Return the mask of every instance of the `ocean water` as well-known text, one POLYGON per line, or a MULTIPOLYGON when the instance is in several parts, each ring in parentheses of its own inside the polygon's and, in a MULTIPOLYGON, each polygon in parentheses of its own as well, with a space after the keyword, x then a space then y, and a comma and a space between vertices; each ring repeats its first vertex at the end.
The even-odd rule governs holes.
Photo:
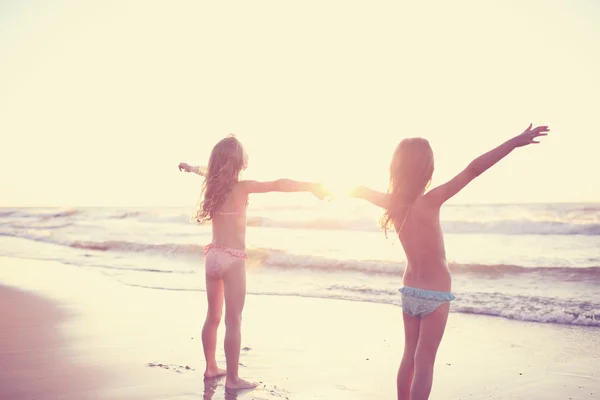
MULTIPOLYGON (((518 204, 512 205, 446 205, 442 211, 442 222, 456 299, 451 306, 451 312, 482 314, 534 322, 583 325, 600 327, 600 204, 518 204)), ((348 203, 317 205, 250 205, 248 212, 248 292, 253 294, 303 296, 400 305, 399 289, 405 264, 404 252, 393 234, 387 239, 377 226, 378 211, 363 202, 353 201, 348 203)), ((189 221, 194 208, 0 208, 0 256, 53 260, 92 270, 110 277, 124 285, 140 286, 158 290, 204 291, 203 247, 211 240, 210 225, 198 225, 189 221)))

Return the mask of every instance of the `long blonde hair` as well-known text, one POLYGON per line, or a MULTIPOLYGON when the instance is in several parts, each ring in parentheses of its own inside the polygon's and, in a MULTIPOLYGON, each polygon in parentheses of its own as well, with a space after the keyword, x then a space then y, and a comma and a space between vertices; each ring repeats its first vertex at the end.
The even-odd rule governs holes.
POLYGON ((408 138, 402 140, 395 149, 390 165, 390 173, 389 184, 387 193, 390 194, 388 206, 380 221, 380 225, 387 237, 387 231, 393 226, 397 227, 406 218, 409 208, 416 199, 425 192, 431 181, 434 168, 434 161, 432 148, 427 140, 422 138, 408 138))
POLYGON ((211 220, 215 213, 223 203, 230 192, 234 184, 238 182, 241 171, 247 167, 247 157, 243 147, 239 140, 231 134, 219 141, 212 149, 209 161, 207 174, 202 187, 201 195, 194 221, 198 223, 202 223, 211 220))

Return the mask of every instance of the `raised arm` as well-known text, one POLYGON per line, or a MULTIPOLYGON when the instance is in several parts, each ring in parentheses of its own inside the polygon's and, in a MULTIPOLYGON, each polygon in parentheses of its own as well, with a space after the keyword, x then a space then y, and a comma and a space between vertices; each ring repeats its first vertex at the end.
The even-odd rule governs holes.
POLYGON ((191 166, 188 164, 183 162, 181 163, 180 163, 178 167, 180 171, 184 171, 190 173, 194 173, 199 175, 203 177, 206 177, 207 173, 207 168, 203 166, 191 166))
POLYGON ((248 180, 240 181, 238 185, 246 194, 255 193, 280 192, 310 192, 320 199, 323 199, 331 195, 327 189, 322 184, 309 182, 301 182, 288 179, 277 179, 279 180, 261 182, 261 181, 248 180))
POLYGON ((365 186, 358 186, 355 190, 350 193, 350 197, 359 198, 363 199, 377 206, 382 208, 387 209, 389 200, 389 194, 380 192, 369 188, 365 186))
POLYGON ((540 143, 535 139, 546 135, 549 130, 547 126, 542 126, 532 129, 532 124, 521 134, 509 140, 492 150, 480 156, 474 160, 461 172, 449 181, 433 189, 425 195, 426 203, 436 206, 440 206, 446 201, 455 195, 475 178, 487 170, 518 147, 540 143))

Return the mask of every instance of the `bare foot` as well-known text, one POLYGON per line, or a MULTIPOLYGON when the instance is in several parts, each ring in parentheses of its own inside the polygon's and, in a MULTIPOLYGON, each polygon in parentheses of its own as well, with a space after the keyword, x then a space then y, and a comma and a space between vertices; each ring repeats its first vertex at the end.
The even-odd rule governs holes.
POLYGON ((259 383, 247 381, 238 377, 235 381, 229 378, 227 378, 225 385, 226 390, 231 390, 235 391, 240 390, 251 389, 256 388, 259 384, 259 383))
POLYGON ((216 367, 212 368, 207 368, 204 374, 204 377, 208 379, 214 378, 227 375, 226 374, 226 370, 216 367))

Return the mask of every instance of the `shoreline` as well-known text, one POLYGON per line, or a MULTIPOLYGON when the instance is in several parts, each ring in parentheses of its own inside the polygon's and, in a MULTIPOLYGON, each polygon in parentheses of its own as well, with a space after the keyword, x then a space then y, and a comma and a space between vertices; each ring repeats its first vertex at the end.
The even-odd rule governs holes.
MULTIPOLYGON (((14 292, 23 294, 8 308, 14 319, 0 319, 0 332, 43 326, 61 336, 55 340, 39 346, 40 350, 55 352, 66 380, 62 399, 78 398, 131 400, 204 398, 218 400, 225 399, 223 381, 205 386, 202 379, 203 361, 200 334, 207 302, 203 292, 160 291, 124 286, 98 273, 55 262, 0 257, 0 304, 14 292), (23 305, 35 300, 40 313, 27 318, 23 305), (44 321, 52 312, 42 313, 45 307, 54 307, 62 313, 60 318, 44 321), (163 367, 148 367, 149 363, 163 364, 163 367), (78 390, 79 396, 67 397, 78 390)), ((247 295, 242 337, 241 376, 264 383, 259 389, 237 397, 241 399, 387 399, 395 397, 395 376, 402 352, 403 341, 401 309, 394 305, 286 296, 247 295)), ((525 322, 485 316, 452 313, 439 351, 431 399, 573 399, 591 399, 600 394, 600 377, 597 370, 600 360, 600 339, 597 328, 525 322)), ((21 382, 43 382, 52 364, 35 363, 31 352, 13 346, 0 351, 0 371, 6 370, 6 354, 18 353, 17 365, 27 371, 21 375, 21 382)), ((217 361, 224 366, 222 343, 225 328, 220 325, 217 361)))

